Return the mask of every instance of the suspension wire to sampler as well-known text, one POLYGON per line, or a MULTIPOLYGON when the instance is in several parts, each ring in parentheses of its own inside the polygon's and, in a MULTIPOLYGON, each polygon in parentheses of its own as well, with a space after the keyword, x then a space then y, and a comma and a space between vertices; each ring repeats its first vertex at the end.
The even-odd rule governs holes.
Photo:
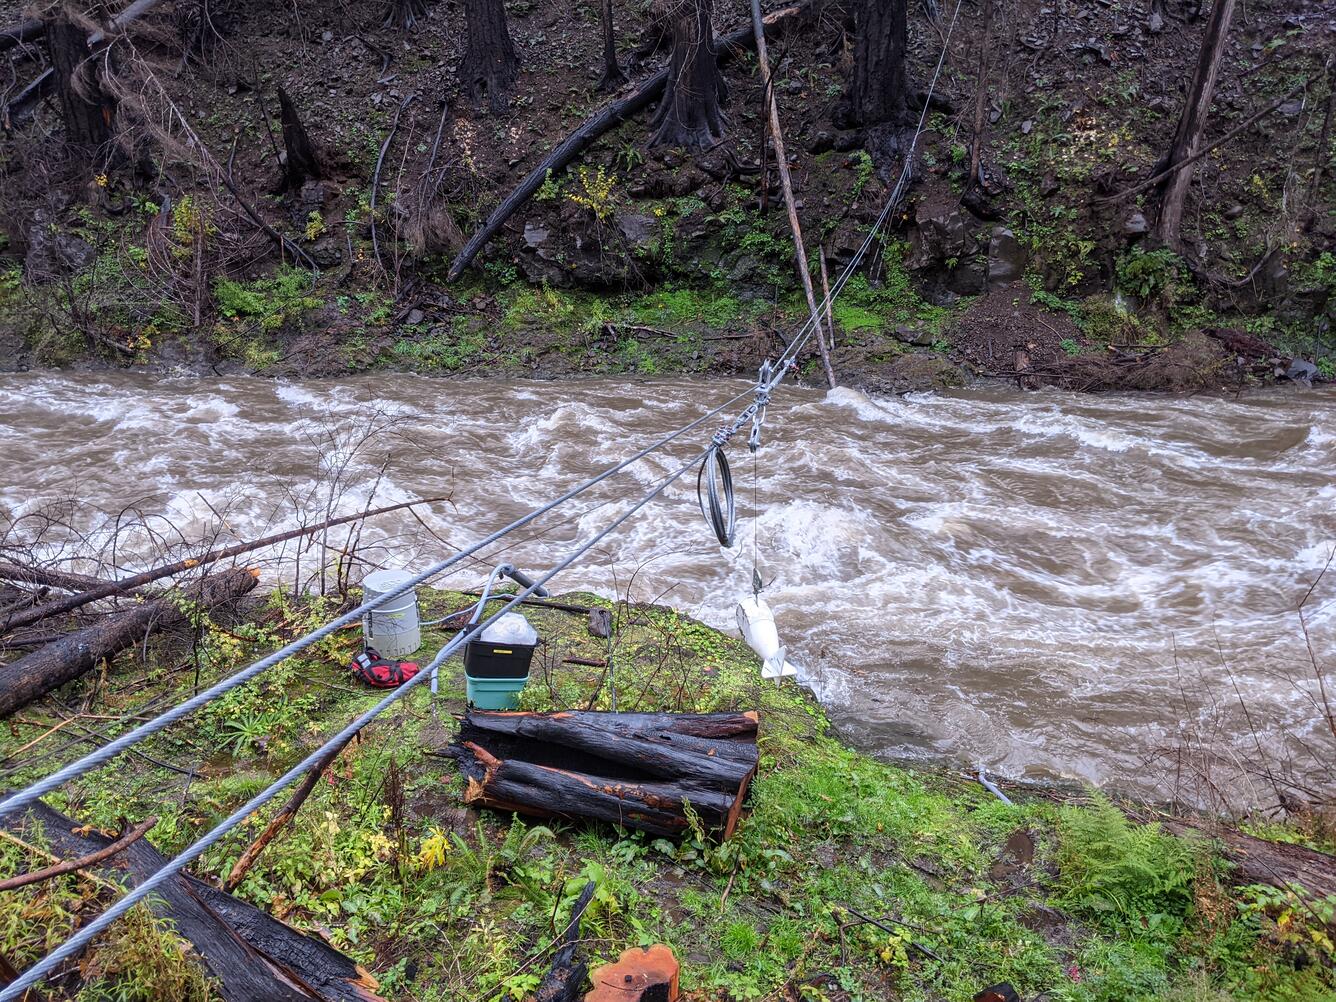
POLYGON ((68 782, 104 765, 134 745, 178 722, 216 698, 242 685, 349 624, 360 621, 361 617, 490 545, 514 530, 524 526, 701 425, 745 397, 749 391, 744 391, 622 461, 604 470, 568 491, 448 558, 438 561, 423 571, 324 625, 294 640, 278 650, 84 756, 0 802, 0 818, 29 805, 68 782))
MULTIPOLYGON (((850 280, 902 198, 911 177, 919 140, 925 127, 927 114, 949 50, 949 45, 964 0, 957 0, 916 126, 897 179, 877 218, 855 253, 826 292, 817 310, 811 312, 774 365, 767 360, 761 366, 754 392, 754 401, 731 425, 722 427, 714 436, 713 445, 703 460, 698 480, 698 499, 702 512, 721 545, 728 549, 733 545, 736 529, 736 514, 732 478, 723 447, 749 419, 752 425, 747 446, 754 456, 760 445, 760 434, 771 395, 791 369, 796 368, 798 356, 815 331, 819 336, 822 314, 828 310, 850 280), (705 490, 701 498, 702 480, 705 490)), ((754 552, 753 563, 753 591, 756 596, 761 590, 754 552)))
MULTIPOLYGON (((611 476, 716 415, 746 395, 746 391, 657 442, 457 554, 310 633, 234 675, 0 803, 0 817, 29 804, 63 784, 111 760, 123 750, 180 720, 200 707, 403 593, 611 476)), ((18 999, 66 960, 73 957, 115 921, 313 767, 334 743, 345 741, 435 673, 442 663, 473 635, 474 630, 464 630, 442 647, 427 667, 368 710, 206 834, 169 861, 99 916, 0 991, 0 1002, 18 999)), ((751 405, 713 435, 710 446, 668 476, 637 503, 541 577, 521 588, 495 613, 476 626, 481 631, 538 590, 665 491, 698 463, 712 472, 707 478, 709 514, 718 539, 732 546, 736 514, 731 475, 722 449, 749 420, 753 424, 748 446, 755 456, 770 395, 791 368, 820 318, 814 312, 772 369, 767 361, 761 368, 751 405), (725 499, 718 496, 720 486, 727 492, 725 499)), ((871 230, 826 297, 824 305, 834 302, 903 194, 931 99, 940 75, 962 3, 958 0, 901 175, 871 230)), ((753 583, 760 581, 754 548, 753 583)))
POLYGON ((321 760, 330 749, 346 741, 436 672, 448 657, 465 644, 476 632, 486 628, 537 591, 655 499, 697 464, 708 453, 707 448, 679 467, 634 505, 543 575, 514 593, 497 612, 478 623, 474 629, 461 631, 441 648, 429 664, 411 679, 401 685, 312 752, 205 835, 179 853, 60 946, 49 953, 0 992, 0 1002, 19 999, 63 962, 72 958, 119 918, 269 802, 321 760))

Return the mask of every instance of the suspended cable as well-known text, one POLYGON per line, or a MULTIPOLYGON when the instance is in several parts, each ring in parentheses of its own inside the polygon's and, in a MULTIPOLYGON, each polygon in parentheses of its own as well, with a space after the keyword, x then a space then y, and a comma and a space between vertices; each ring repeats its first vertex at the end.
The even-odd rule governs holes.
MULTIPOLYGON (((474 635, 474 630, 462 630, 438 651, 430 664, 316 749, 210 831, 174 857, 70 938, 35 964, 0 992, 0 1002, 19 999, 63 962, 74 957, 119 918, 220 840, 319 762, 329 749, 347 740, 437 671, 443 662, 474 635)), ((632 507, 570 554, 544 575, 516 592, 499 610, 478 625, 477 629, 484 629, 546 584, 651 502, 701 460, 710 450, 706 449, 678 468, 632 507)))
POLYGON ((631 456, 448 558, 441 560, 392 589, 338 617, 321 627, 302 636, 193 697, 0 802, 0 818, 30 804, 64 784, 105 764, 127 749, 179 721, 216 698, 247 682, 347 625, 359 621, 362 616, 435 576, 520 527, 524 526, 706 422, 746 396, 749 391, 744 391, 686 425, 663 437, 631 456))

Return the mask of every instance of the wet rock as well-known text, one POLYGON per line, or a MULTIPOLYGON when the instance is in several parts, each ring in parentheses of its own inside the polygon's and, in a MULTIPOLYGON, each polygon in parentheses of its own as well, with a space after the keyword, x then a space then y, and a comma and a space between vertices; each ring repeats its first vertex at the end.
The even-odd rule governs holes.
POLYGON ((1227 208, 1223 215, 1225 219, 1231 221, 1236 220, 1242 217, 1246 211, 1245 207, 1239 203, 1234 203, 1227 208))
POLYGON ((337 237, 330 235, 322 237, 315 242, 310 251, 311 256, 317 266, 323 269, 333 268, 341 264, 344 258, 344 245, 337 237))
POLYGON ((47 221, 40 215, 38 221, 28 229, 28 248, 24 261, 24 275, 32 281, 45 281, 62 274, 80 271, 88 267, 96 260, 97 252, 93 246, 78 236, 47 221))
POLYGON ((894 329, 894 337, 902 342, 920 347, 931 347, 936 339, 931 332, 916 327, 905 325, 900 325, 894 329))
POLYGON ((409 311, 404 320, 405 326, 415 326, 422 323, 425 318, 425 313, 420 309, 414 308, 409 311))
POLYGON ((932 207, 920 204, 916 214, 916 226, 911 235, 911 252, 906 265, 912 270, 920 270, 940 264, 950 258, 960 258, 971 251, 968 226, 964 215, 955 207, 932 207))
POLYGON ((1303 102, 1297 99, 1294 99, 1281 104, 1277 110, 1280 115, 1287 117, 1296 117, 1302 110, 1303 106, 1303 102))
POLYGON ((987 282, 990 287, 1019 280, 1022 277, 1027 260, 1027 254, 1011 230, 1005 227, 996 227, 992 232, 989 244, 987 263, 987 282))
POLYGON ((1021 123, 1020 128, 1023 135, 1029 135, 1033 128, 1033 121, 1028 119, 1021 123))
POLYGON ((1311 386, 1313 380, 1320 377, 1320 372, 1315 364, 1302 359, 1295 358, 1291 360, 1284 373, 1286 379, 1304 386, 1311 386))
POLYGON ((1146 216, 1140 210, 1134 209, 1123 218, 1122 229, 1123 233, 1129 236, 1142 235, 1149 232, 1150 227, 1146 216))
POLYGON ((633 213, 618 213, 615 219, 616 225, 632 251, 648 252, 656 246, 659 235, 659 225, 653 216, 633 213))
POLYGON ((981 294, 986 290, 988 282, 984 262, 975 257, 961 262, 951 271, 947 284, 948 289, 957 295, 968 296, 981 294))
POLYGON ((551 231, 541 224, 530 221, 526 221, 523 233, 524 242, 529 249, 541 252, 541 250, 547 242, 551 231))

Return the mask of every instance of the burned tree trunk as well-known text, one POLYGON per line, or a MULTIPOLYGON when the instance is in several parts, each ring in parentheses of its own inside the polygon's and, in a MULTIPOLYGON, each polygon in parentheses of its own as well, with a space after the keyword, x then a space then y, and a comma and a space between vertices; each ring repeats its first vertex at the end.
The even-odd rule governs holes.
MULTIPOLYGON (((174 932, 189 943, 216 982, 218 996, 226 1002, 252 1002, 258 998, 278 1002, 381 1002, 374 978, 347 957, 317 939, 299 933, 255 907, 182 873, 160 885, 149 900, 153 913, 172 922, 174 932)), ((44 840, 52 852, 65 857, 83 857, 105 849, 113 841, 38 802, 23 816, 10 815, 0 823, 18 834, 28 817, 40 825, 44 840)), ((130 843, 104 864, 103 871, 109 877, 135 886, 161 868, 167 860, 146 841, 130 843)))
POLYGON ((603 45, 604 65, 603 74, 598 84, 599 90, 613 90, 628 79, 618 63, 615 36, 612 0, 601 0, 601 25, 603 45))
POLYGON ((503 0, 464 0, 467 26, 467 45, 459 70, 461 84, 470 100, 478 105, 485 94, 493 111, 502 111, 518 73, 518 58, 508 30, 503 0))
POLYGON ((62 11, 46 26, 46 43, 53 71, 55 88, 64 121, 67 141, 89 161, 103 162, 112 136, 112 124, 115 113, 115 102, 102 90, 96 70, 99 60, 90 57, 87 31, 74 22, 66 12, 62 11))
POLYGON ((424 16, 426 12, 426 0, 387 0, 387 5, 385 26, 389 28, 404 29, 412 29, 416 24, 417 18, 424 16))
POLYGON ((856 15, 854 65, 848 93, 849 113, 854 124, 865 127, 884 125, 903 126, 911 122, 906 63, 907 45, 907 0, 861 0, 856 15))
POLYGON ((465 717, 457 740, 444 754, 456 759, 468 781, 464 799, 469 803, 542 817, 593 818, 666 836, 678 836, 688 829, 687 805, 724 838, 731 836, 757 765, 756 713, 727 713, 695 715, 616 713, 570 711, 550 714, 474 712, 465 717))
POLYGON ((667 0, 666 12, 672 24, 672 47, 664 96, 651 124, 654 130, 650 146, 675 145, 695 149, 705 149, 723 140, 726 122, 721 107, 727 96, 727 88, 718 66, 718 51, 712 25, 712 0, 667 0))
POLYGON ((1181 245, 1180 232, 1191 172, 1183 169, 1196 152, 1203 138, 1215 87, 1227 45, 1229 29, 1236 0, 1216 0, 1206 25, 1197 61, 1173 141, 1163 163, 1164 169, 1170 172, 1162 194, 1156 225, 1156 235, 1166 244, 1175 248, 1181 245))
POLYGON ((285 159, 283 179, 281 190, 288 191, 300 190, 307 180, 317 179, 322 176, 317 152, 302 122, 295 105, 284 88, 280 86, 277 90, 281 112, 281 129, 285 150, 285 159))
MULTIPOLYGON (((144 603, 94 626, 73 632, 6 666, 0 674, 0 716, 8 715, 54 689, 86 673, 100 661, 136 643, 148 632, 184 622, 185 616, 175 595, 144 603)), ((236 569, 208 577, 189 592, 189 597, 208 607, 245 595, 257 585, 256 575, 245 569, 236 569)))

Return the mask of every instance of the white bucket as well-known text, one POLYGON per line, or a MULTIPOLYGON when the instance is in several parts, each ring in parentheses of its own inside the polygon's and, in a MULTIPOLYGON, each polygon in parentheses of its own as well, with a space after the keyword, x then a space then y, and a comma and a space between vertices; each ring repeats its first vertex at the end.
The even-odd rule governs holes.
MULTIPOLYGON (((413 654, 421 647, 421 634, 415 589, 411 589, 364 615, 363 624, 367 644, 386 658, 401 659, 413 654)), ((366 576, 362 582, 364 601, 370 601, 383 594, 393 591, 412 577, 407 571, 388 569, 374 572, 366 576)))

